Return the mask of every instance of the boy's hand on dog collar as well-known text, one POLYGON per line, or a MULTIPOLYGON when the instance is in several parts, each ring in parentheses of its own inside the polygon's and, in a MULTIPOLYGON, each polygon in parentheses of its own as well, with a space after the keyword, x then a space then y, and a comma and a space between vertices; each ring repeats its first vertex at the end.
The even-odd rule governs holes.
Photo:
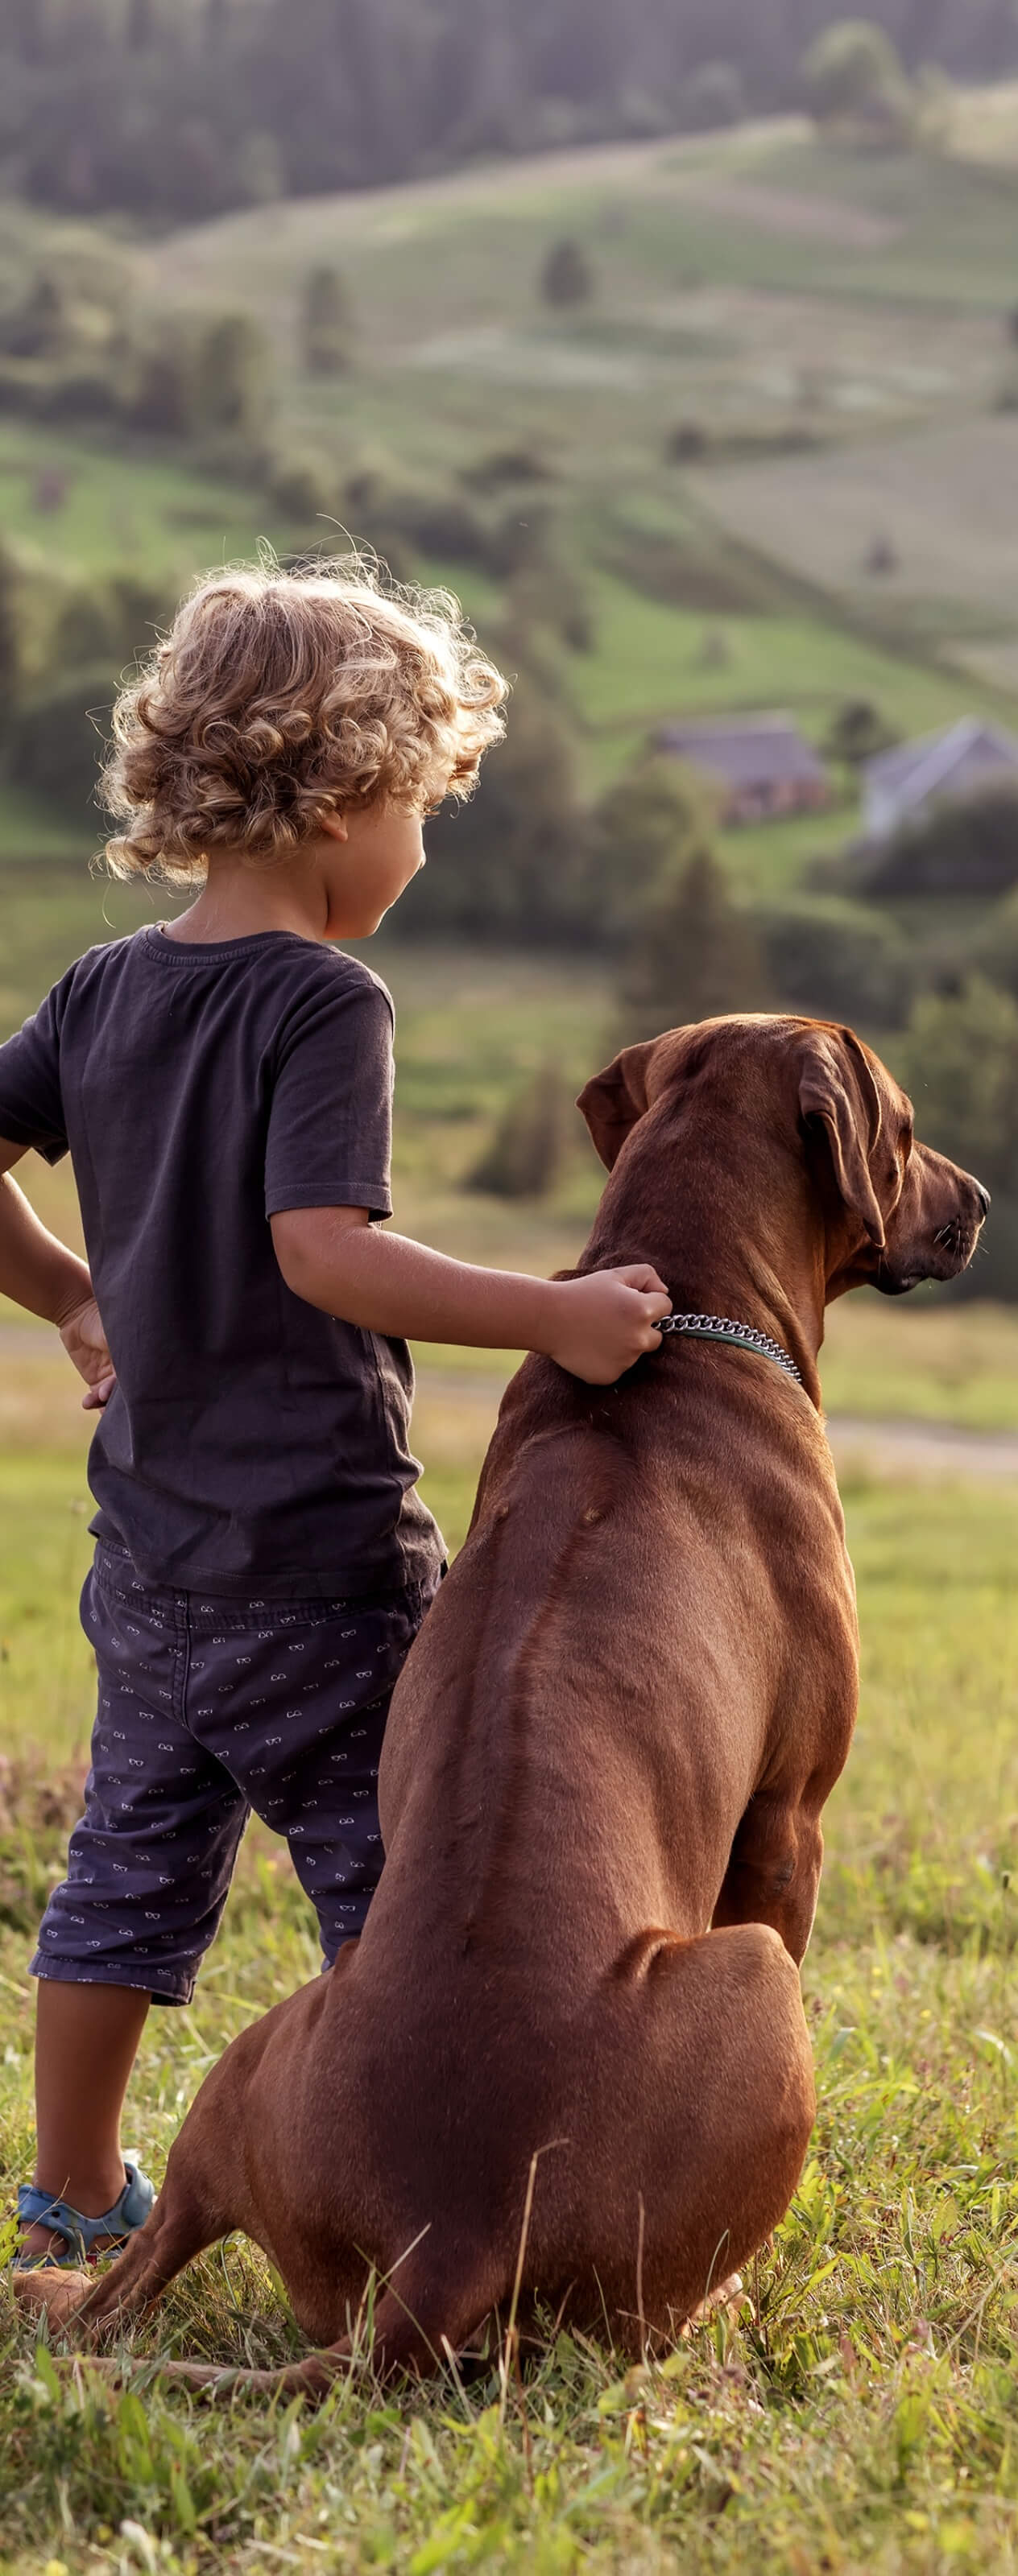
POLYGON ((655 1327, 672 1309, 671 1299, 657 1272, 649 1265, 632 1265, 553 1284, 557 1307, 554 1337, 543 1343, 547 1355, 572 1374, 591 1384, 612 1384, 645 1354, 661 1350, 661 1338, 655 1327))

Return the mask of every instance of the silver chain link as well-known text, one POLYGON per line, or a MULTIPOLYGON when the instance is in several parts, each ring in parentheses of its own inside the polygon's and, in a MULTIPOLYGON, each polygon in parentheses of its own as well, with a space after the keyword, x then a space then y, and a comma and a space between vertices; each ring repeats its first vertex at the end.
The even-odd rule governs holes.
POLYGON ((804 1383, 795 1362, 783 1346, 764 1332, 729 1318, 703 1313, 674 1313, 660 1320, 656 1328, 664 1335, 676 1333, 718 1341, 729 1342, 771 1359, 800 1385, 804 1383))

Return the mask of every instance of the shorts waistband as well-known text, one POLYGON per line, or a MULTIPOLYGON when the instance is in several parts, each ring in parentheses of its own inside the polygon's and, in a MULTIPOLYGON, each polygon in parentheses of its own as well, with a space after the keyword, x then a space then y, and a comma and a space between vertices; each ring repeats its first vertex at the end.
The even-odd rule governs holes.
POLYGON ((207 1621, 222 1629, 317 1624, 339 1616, 354 1618, 379 1609, 402 1610, 411 1615, 428 1605, 437 1586, 418 1582, 373 1593, 295 1596, 241 1596, 151 1584, 140 1575, 127 1551, 106 1537, 96 1537, 93 1572, 102 1591, 130 1602, 203 1625, 207 1621))

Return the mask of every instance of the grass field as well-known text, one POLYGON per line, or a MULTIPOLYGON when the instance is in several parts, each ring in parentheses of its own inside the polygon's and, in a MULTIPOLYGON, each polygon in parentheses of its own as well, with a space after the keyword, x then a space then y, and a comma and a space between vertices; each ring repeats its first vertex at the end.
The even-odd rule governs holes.
POLYGON ((700 496, 725 527, 836 594, 858 596, 864 585, 864 557, 875 534, 892 532, 898 566, 880 580, 886 598, 935 603, 949 637, 951 616, 977 603, 984 617, 1012 617, 1018 568, 1015 503, 1018 486, 1018 420, 1008 414, 942 427, 826 455, 726 468, 695 478, 700 496))
MULTIPOLYGON (((822 2103, 808 2165, 788 2219, 748 2280, 740 2308, 702 2328, 662 2367, 629 2372, 562 2332, 529 2381, 378 2395, 363 2379, 337 2392, 319 2417, 241 2399, 211 2414, 143 2375, 126 2393, 53 2367, 2 2293, 0 2548, 5 2576, 90 2570, 242 2568, 439 2571, 483 2564, 520 2571, 714 2569, 793 2576, 1017 2566, 1016 2376, 1013 1870, 1018 1840, 1015 1560, 1018 1494, 855 1485, 847 1495, 864 1639, 863 1713, 848 1771, 828 1810, 828 1864, 805 1979, 822 2103)), ((24 2169, 30 2141, 30 1998, 23 1968, 34 1919, 72 1814, 91 1707, 88 1659, 74 1616, 86 1555, 78 1427, 54 1405, 52 1375, 0 1434, 0 1699, 9 1763, 0 1780, 0 1970, 5 2006, 0 2121, 7 2192, 24 2169)), ((192 2013, 154 2015, 134 2093, 131 2136, 157 2174, 186 2103, 226 2039, 315 1968, 310 1919, 285 1859, 260 1830, 248 1837, 229 1910, 192 2013)), ((172 2351, 281 2360, 298 2341, 259 2257, 235 2240, 187 2276, 137 2343, 150 2364, 172 2351)), ((484 1434, 483 1407, 429 1483, 451 1531, 461 1533, 484 1434)))
POLYGON ((197 564, 251 555, 260 534, 285 547, 293 533, 284 519, 228 479, 201 475, 166 454, 137 452, 126 460, 103 437, 91 438, 9 419, 0 420, 0 524, 32 542, 41 557, 87 574, 100 574, 112 564, 143 563, 150 577, 172 588, 185 588, 197 564), (63 478, 65 497, 57 513, 37 500, 41 476, 54 471, 63 478))
MULTIPOLYGON (((182 2281, 137 2346, 151 2367, 127 2392, 58 2371, 0 2292, 0 2568, 6 2576, 158 2569, 193 2576, 224 2558, 239 2570, 391 2567, 419 2576, 471 2566, 663 2576, 671 2568, 892 2576, 978 2564, 1017 2569, 1014 2010, 1011 1876, 1018 1853, 1015 1550, 1018 1485, 915 1487, 854 1477, 845 1493, 860 1593, 865 1675, 860 1735, 828 1815, 828 1864, 806 1982, 822 2104, 807 2170, 787 2222, 748 2280, 742 2306, 695 2333, 664 2366, 634 2374, 561 2332, 522 2393, 512 2380, 382 2396, 359 2380, 315 2418, 242 2400, 212 2416, 152 2381, 151 2364, 172 2351, 279 2360, 297 2347, 285 2306, 259 2259, 236 2239, 182 2281)), ((71 1371, 42 1329, 7 1309, 0 1318, 0 1876, 0 2158, 7 2209, 30 2150, 31 2001, 25 1958, 77 1804, 93 1685, 75 1608, 90 1549, 83 1459, 89 1431, 71 1371)), ((400 1010, 397 1209, 407 1227, 473 1256, 546 1270, 576 1254, 601 1182, 582 1135, 551 1202, 509 1208, 456 1187, 509 1089, 554 1047, 577 1082, 602 1050, 610 997, 596 973, 522 959, 380 949, 400 1010)), ((154 2016, 136 2082, 128 2137, 157 2174, 186 2105, 227 2038, 316 1969, 311 1922, 285 1857, 260 1827, 248 1835, 225 1926, 190 2014, 154 2016)), ((824 1380, 831 1408, 995 1427, 1018 1424, 1018 1317, 934 1302, 908 1311, 859 1296, 832 1311, 824 1380)), ((461 1542, 508 1355, 422 1350, 416 1428, 427 1493, 453 1547, 461 1542)), ((12 1010, 60 966, 69 919, 26 897, 7 950, 12 1010)), ((37 1165, 27 1176, 35 1203, 64 1233, 74 1233, 69 1175, 37 1165)), ((100 906, 111 896, 85 881, 77 899, 100 906)))

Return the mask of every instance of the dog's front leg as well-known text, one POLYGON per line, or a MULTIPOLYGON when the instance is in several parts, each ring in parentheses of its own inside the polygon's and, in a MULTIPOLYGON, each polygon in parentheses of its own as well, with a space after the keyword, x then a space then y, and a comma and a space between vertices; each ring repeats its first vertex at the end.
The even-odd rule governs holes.
POLYGON ((823 1856, 823 1837, 818 1813, 771 1792, 754 1796, 739 1823, 713 1918, 715 1928, 751 1922, 764 1922, 776 1930, 797 1965, 805 1954, 815 1914, 823 1856))

